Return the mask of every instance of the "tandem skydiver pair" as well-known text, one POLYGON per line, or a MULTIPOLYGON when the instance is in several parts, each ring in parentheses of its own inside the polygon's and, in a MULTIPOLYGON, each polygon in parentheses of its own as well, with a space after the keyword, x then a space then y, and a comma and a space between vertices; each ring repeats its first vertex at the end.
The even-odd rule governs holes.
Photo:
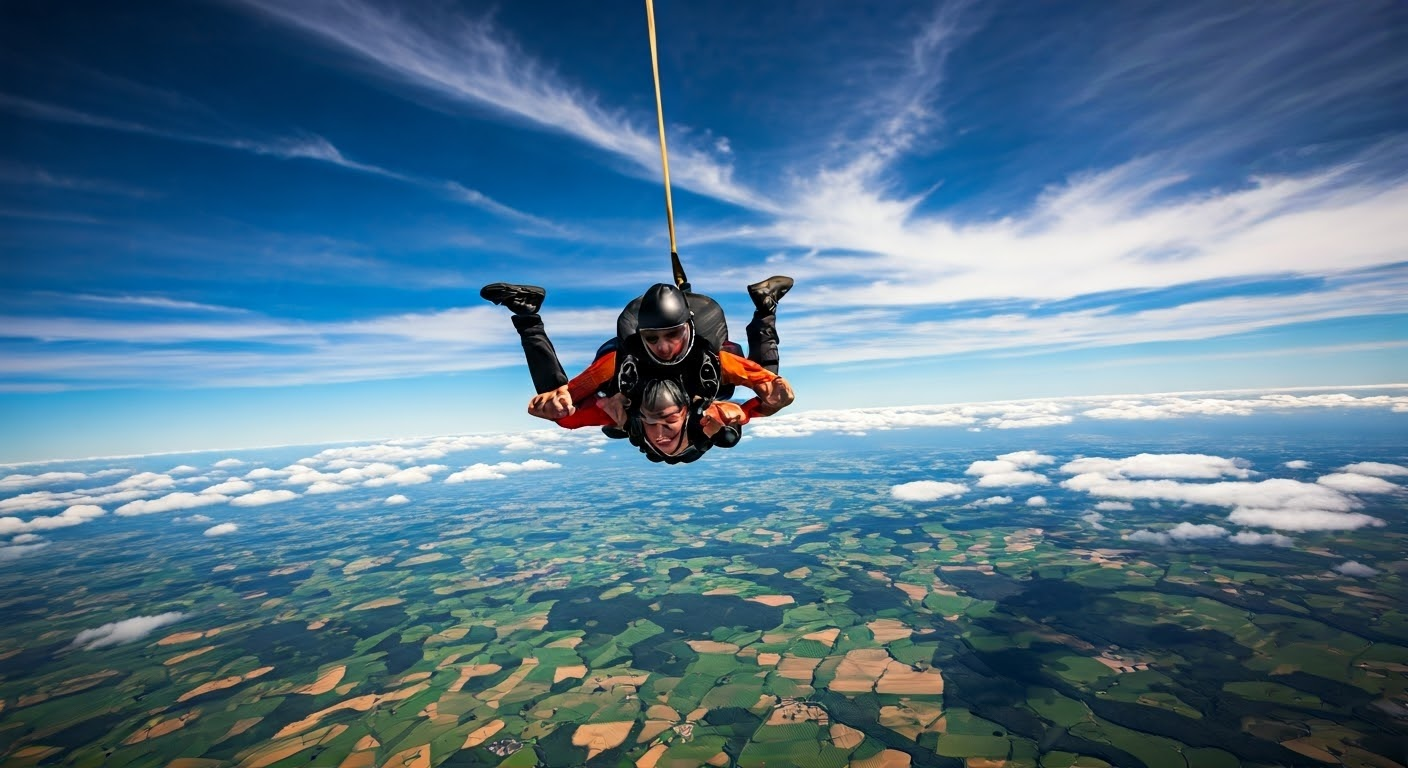
POLYGON ((794 286, 791 278, 777 275, 747 287, 756 310, 747 328, 748 356, 729 337, 723 309, 709 296, 692 292, 680 269, 676 271, 677 285, 658 283, 627 305, 618 318, 617 335, 600 346, 595 361, 579 375, 568 381, 539 312, 547 291, 536 286, 494 282, 481 290, 482 298, 511 309, 537 395, 530 400, 528 413, 570 429, 599 425, 608 436, 626 439, 652 461, 672 464, 693 462, 713 447, 733 447, 741 438, 741 428, 754 417, 772 415, 793 402, 795 395, 789 383, 777 373, 780 358, 776 319, 777 302, 794 286), (756 396, 741 405, 729 400, 738 384, 752 389, 756 396))

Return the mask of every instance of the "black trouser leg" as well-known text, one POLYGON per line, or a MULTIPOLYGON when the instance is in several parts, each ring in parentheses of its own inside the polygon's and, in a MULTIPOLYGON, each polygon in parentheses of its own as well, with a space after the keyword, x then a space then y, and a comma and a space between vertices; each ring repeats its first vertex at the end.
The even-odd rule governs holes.
POLYGON ((554 391, 569 382, 557 356, 553 345, 546 333, 541 316, 536 314, 526 315, 515 315, 511 318, 518 332, 537 394, 554 391))
POLYGON ((746 327, 748 346, 748 358, 774 373, 778 373, 780 361, 779 339, 776 327, 776 314, 755 312, 752 320, 746 327))

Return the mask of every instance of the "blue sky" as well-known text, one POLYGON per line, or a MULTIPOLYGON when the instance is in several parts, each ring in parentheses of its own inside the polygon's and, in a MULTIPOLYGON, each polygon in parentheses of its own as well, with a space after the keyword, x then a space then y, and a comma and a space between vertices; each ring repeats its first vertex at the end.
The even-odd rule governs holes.
MULTIPOLYGON (((739 337, 750 308, 743 286, 777 272, 798 279, 780 312, 784 370, 798 390, 797 410, 1131 392, 1382 384, 1408 381, 1408 101, 1408 8, 1401 4, 676 2, 660 0, 656 14, 679 246, 696 288, 721 300, 739 337)), ((625 301, 668 274, 668 250, 644 10, 640 3, 408 3, 227 1, 129 4, 19 1, 0 8, 0 461, 537 428, 522 410, 532 389, 506 312, 476 297, 482 283, 506 280, 547 286, 546 322, 569 369, 586 364, 625 301)))

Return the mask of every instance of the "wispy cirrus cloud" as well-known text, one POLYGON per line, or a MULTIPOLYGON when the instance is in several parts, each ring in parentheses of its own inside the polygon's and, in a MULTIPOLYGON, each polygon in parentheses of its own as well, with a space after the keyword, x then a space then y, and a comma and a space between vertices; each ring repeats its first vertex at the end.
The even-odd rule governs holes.
MULTIPOLYGON (((0 378, 0 391, 45 387, 57 390, 128 385, 154 380, 182 386, 259 386, 398 378, 413 370, 418 375, 522 365, 522 354, 506 311, 496 307, 477 306, 331 322, 313 322, 264 316, 251 312, 200 317, 126 316, 104 318, 88 316, 0 316, 11 340, 5 344, 6 366, 0 378)), ((558 311, 550 318, 555 338, 599 340, 614 329, 618 308, 558 311)), ((562 346, 565 364, 586 363, 594 344, 562 346)))
MULTIPOLYGON (((0 92, 0 109, 32 119, 117 131, 246 152, 256 155, 292 160, 309 160, 417 186, 520 224, 531 225, 535 233, 544 236, 571 236, 561 226, 503 204, 483 193, 455 181, 429 178, 405 173, 349 158, 328 139, 314 133, 256 139, 237 136, 226 136, 165 127, 137 121, 114 117, 0 92)), ((80 182, 74 181, 66 185, 77 189, 80 182)), ((100 182, 83 182, 92 189, 100 182)))
MULTIPOLYGON (((245 6, 298 29, 380 68, 382 74, 467 107, 486 109, 545 131, 565 134, 627 162, 635 173, 653 176, 659 173, 659 142, 647 121, 632 121, 619 112, 601 106, 596 99, 552 71, 548 65, 527 55, 487 19, 432 12, 404 13, 394 7, 356 0, 338 3, 283 4, 261 0, 239 0, 245 6)), ((757 210, 771 210, 774 205, 765 197, 733 182, 733 168, 713 150, 677 144, 672 150, 671 179, 681 187, 757 210)))

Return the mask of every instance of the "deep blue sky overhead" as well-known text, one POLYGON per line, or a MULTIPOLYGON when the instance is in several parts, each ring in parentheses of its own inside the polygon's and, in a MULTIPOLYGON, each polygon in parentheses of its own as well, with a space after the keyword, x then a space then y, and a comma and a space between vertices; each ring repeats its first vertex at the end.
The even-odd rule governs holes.
MULTIPOLYGON (((777 272, 799 281, 782 305, 783 368, 798 390, 797 409, 1199 389, 1387 384, 1408 381, 1408 7, 1401 3, 1035 3, 659 2, 656 13, 679 246, 696 288, 721 300, 739 337, 750 308, 743 286, 777 272)), ((506 311, 478 299, 478 286, 503 279, 548 287, 544 316, 569 369, 585 364, 626 300, 668 275, 668 251, 644 7, 636 2, 19 2, 0 10, 0 461, 539 427, 521 411, 532 389, 506 311)))

